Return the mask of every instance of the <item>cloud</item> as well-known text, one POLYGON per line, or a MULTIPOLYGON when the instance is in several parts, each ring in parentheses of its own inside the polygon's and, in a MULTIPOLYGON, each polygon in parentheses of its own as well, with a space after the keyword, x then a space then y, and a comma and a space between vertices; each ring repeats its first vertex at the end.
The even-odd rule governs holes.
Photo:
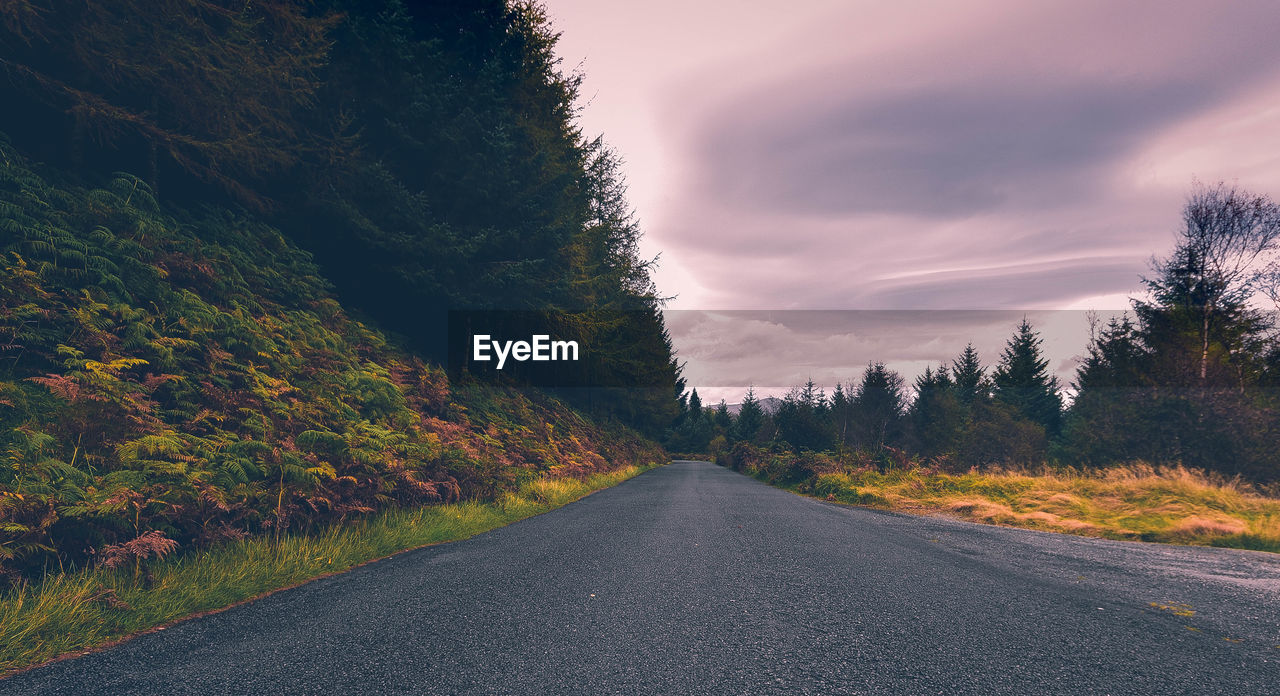
POLYGON ((708 170, 703 181, 710 196, 732 205, 817 216, 892 213, 942 219, 1004 209, 1046 209, 1094 197, 1107 185, 1106 168, 1140 143, 1142 136, 1204 106, 1210 95, 1192 85, 1174 83, 1142 87, 1120 84, 1034 84, 1028 81, 929 86, 902 94, 851 94, 839 106, 811 105, 801 97, 791 101, 790 112, 734 129, 710 128, 701 150, 708 170))
MULTIPOLYGON (((734 307, 1035 307, 1071 305, 1090 297, 1135 291, 1150 256, 1167 244, 1191 170, 1150 187, 1135 176, 1158 138, 1263 88, 1274 98, 1280 91, 1280 15, 1268 3, 1248 2, 1225 5, 989 2, 962 16, 952 13, 931 23, 916 5, 861 25, 854 9, 837 25, 850 27, 845 46, 813 64, 759 70, 765 78, 749 80, 753 65, 743 65, 729 92, 715 90, 713 78, 689 79, 700 91, 681 93, 674 133, 683 134, 685 180, 649 230, 668 257, 679 257, 684 276, 663 277, 676 288, 696 285, 700 302, 722 300, 734 307)), ((785 65, 785 50, 769 54, 785 65)))
POLYGON ((874 306, 897 307, 966 308, 1001 307, 1026 309, 1056 304, 1080 294, 1099 295, 1121 293, 1134 286, 1134 279, 1145 269, 1131 259, 1102 258, 1069 259, 1058 263, 1022 264, 1012 267, 982 268, 932 272, 884 282, 862 296, 862 303, 874 306))
POLYGON ((1280 60, 1279 15, 1265 3, 1225 3, 1209 14, 1203 7, 1129 4, 1102 3, 1036 4, 1040 12, 1003 12, 996 23, 973 24, 924 45, 914 37, 928 34, 917 27, 890 48, 818 66, 743 90, 707 112, 693 136, 705 194, 740 207, 813 215, 893 213, 942 218, 1000 209, 1041 210, 1095 197, 1109 182, 1105 173, 1156 133, 1205 110, 1275 72, 1280 60))
MULTIPOLYGON (((1225 179, 1275 194, 1280 181, 1280 14, 1269 0, 1179 2, 1094 0, 854 3, 831 1, 804 3, 787 11, 719 0, 690 9, 668 0, 621 10, 568 0, 551 3, 627 19, 599 31, 587 77, 605 76, 595 108, 618 96, 607 114, 621 124, 648 250, 663 252, 658 284, 683 309, 989 309, 1114 308, 1139 290, 1149 257, 1167 251, 1190 180, 1225 179)), ((976 341, 992 363, 1017 319, 991 323, 975 312, 919 314, 904 322, 845 325, 836 317, 790 312, 746 318, 668 315, 676 348, 688 364, 690 382, 740 394, 746 383, 780 387, 813 378, 826 386, 856 377, 868 360, 883 360, 909 374, 976 341)), ((1046 344, 1060 376, 1068 376, 1087 336, 1081 314, 1044 315, 1046 344)), ((599 119, 606 138, 620 129, 599 119)))

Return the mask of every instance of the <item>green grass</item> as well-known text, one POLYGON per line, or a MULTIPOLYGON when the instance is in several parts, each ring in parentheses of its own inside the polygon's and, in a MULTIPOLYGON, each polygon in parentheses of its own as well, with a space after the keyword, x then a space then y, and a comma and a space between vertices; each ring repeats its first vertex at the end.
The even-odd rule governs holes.
POLYGON ((1181 467, 1157 467, 1135 464, 1089 472, 1067 469, 1046 469, 1039 471, 998 470, 952 474, 921 468, 886 471, 867 470, 824 474, 795 486, 794 490, 830 500, 912 512, 939 512, 973 521, 1119 539, 1216 546, 1280 552, 1280 499, 1261 494, 1247 484, 1210 476, 1181 467))
POLYGON ((278 541, 264 538, 248 539, 150 563, 151 582, 140 583, 132 570, 107 571, 100 568, 50 576, 38 584, 24 586, 0 598, 0 677, 69 653, 77 653, 198 614, 213 611, 409 549, 462 539, 557 508, 651 469, 634 465, 581 480, 569 478, 535 480, 493 502, 469 502, 412 509, 389 510, 352 523, 332 526, 317 534, 288 535, 278 541))

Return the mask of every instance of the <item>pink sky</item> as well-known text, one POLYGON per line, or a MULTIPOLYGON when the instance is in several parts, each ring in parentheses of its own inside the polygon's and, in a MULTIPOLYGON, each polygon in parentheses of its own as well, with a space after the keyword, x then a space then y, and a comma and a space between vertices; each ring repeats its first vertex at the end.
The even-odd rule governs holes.
MULTIPOLYGON (((656 281, 676 309, 1111 309, 1125 307, 1151 257, 1168 249, 1191 180, 1229 180, 1253 190, 1280 195, 1280 12, 1271 2, 1005 2, 618 3, 548 0, 565 68, 586 71, 580 120, 587 134, 601 133, 625 158, 630 195, 646 234, 643 250, 662 257, 656 281)), ((672 328, 694 384, 733 401, 740 392, 704 344, 672 328)), ((917 345, 878 343, 879 355, 824 355, 815 343, 813 364, 846 367, 920 352, 917 345)), ((972 336, 992 361, 1006 333, 972 336)), ((1084 345, 1060 340, 1062 374, 1084 345)), ((938 360, 963 347, 932 341, 938 360)), ((802 381, 815 365, 795 365, 789 381, 802 381)))

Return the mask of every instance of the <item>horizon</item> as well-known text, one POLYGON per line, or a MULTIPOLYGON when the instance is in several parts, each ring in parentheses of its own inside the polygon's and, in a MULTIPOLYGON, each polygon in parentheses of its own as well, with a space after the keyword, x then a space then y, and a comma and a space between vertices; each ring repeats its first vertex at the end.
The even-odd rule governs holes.
MULTIPOLYGON (((584 73, 578 120, 587 136, 601 133, 623 158, 632 203, 643 229, 642 253, 660 259, 654 280, 674 311, 801 310, 1124 310, 1154 258, 1169 251, 1192 183, 1225 181, 1262 193, 1280 191, 1280 48, 1280 16, 1269 3, 1195 4, 1025 3, 995 0, 961 6, 916 2, 890 6, 811 1, 781 13, 768 4, 700 3, 679 13, 671 2, 619 7, 572 0, 550 0, 546 7, 561 36, 557 49, 564 70, 584 73), (649 37, 662 35, 665 50, 654 51, 649 37)), ((697 374, 688 384, 714 392, 742 376, 697 363, 704 337, 675 329, 671 333, 677 352, 697 374)), ((989 359, 1009 335, 985 335, 975 326, 970 337, 989 359)), ((1052 357, 1060 380, 1071 372, 1062 351, 1052 357)), ((895 349, 869 359, 893 362, 895 349)))

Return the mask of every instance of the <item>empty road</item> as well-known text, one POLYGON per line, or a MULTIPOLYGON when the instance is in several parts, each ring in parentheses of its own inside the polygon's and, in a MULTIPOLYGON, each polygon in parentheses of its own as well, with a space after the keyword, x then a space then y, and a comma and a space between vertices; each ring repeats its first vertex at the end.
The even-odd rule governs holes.
POLYGON ((865 693, 1280 694, 1280 556, 1241 551, 1113 542, 842 507, 796 496, 707 463, 675 462, 561 509, 460 542, 417 550, 142 637, 101 653, 61 662, 0 681, 0 694, 455 694, 861 694, 865 693))

